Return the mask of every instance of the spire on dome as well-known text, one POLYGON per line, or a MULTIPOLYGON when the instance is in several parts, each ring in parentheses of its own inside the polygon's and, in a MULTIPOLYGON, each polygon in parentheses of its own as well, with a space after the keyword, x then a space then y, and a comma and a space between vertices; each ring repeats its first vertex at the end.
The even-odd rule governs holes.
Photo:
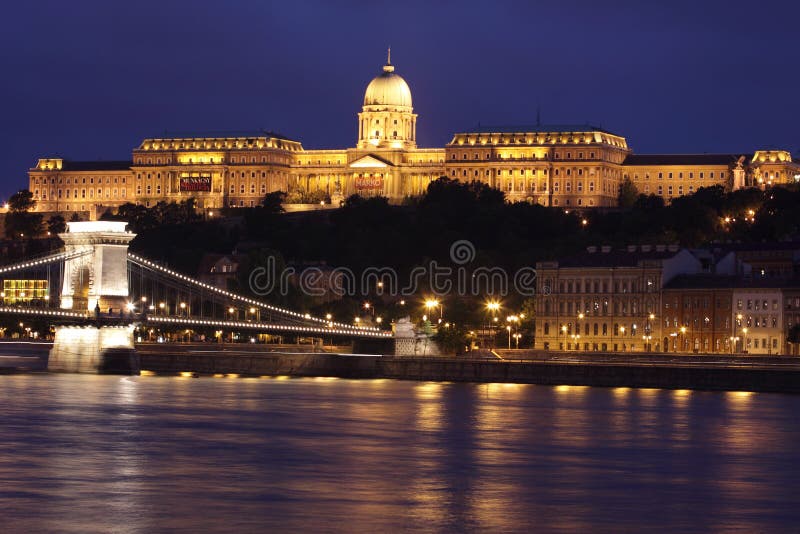
POLYGON ((389 47, 387 53, 387 62, 385 66, 383 67, 383 71, 389 73, 394 71, 394 68, 391 64, 391 47, 389 47))

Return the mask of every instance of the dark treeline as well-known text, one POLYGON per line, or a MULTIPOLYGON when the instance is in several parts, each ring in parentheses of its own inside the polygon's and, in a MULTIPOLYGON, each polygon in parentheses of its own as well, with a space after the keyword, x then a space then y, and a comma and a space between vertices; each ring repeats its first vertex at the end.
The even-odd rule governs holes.
MULTIPOLYGON (((441 266, 464 267, 468 271, 480 266, 499 267, 510 273, 521 267, 533 267, 537 261, 559 258, 582 251, 587 245, 670 244, 697 247, 717 242, 777 241, 800 235, 800 189, 797 185, 726 192, 719 186, 703 188, 691 195, 675 198, 668 206, 656 195, 640 195, 629 186, 621 188, 619 203, 625 208, 582 210, 550 208, 528 203, 507 203, 502 192, 480 183, 463 183, 443 177, 431 183, 425 195, 394 206, 383 197, 363 198, 355 195, 347 198, 340 209, 284 214, 282 204, 287 196, 279 192, 267 194, 260 208, 227 208, 207 218, 192 199, 179 203, 161 202, 150 208, 129 203, 104 217, 126 220, 137 235, 131 249, 193 276, 204 253, 240 253, 240 276, 230 289, 250 293, 248 277, 253 268, 266 265, 268 256, 275 257, 278 270, 288 264, 323 264, 351 269, 357 276, 368 267, 392 267, 398 274, 401 287, 408 281, 411 270, 435 261, 441 266), (464 239, 474 245, 475 255, 462 265, 451 262, 451 244, 464 239)), ((373 313, 389 319, 407 314, 421 316, 420 301, 429 293, 426 280, 420 280, 421 285, 406 307, 399 306, 403 296, 380 296, 374 288, 329 304, 317 305, 294 289, 287 294, 270 294, 263 299, 315 313, 331 312, 340 319, 361 315, 370 320, 373 313), (368 315, 362 306, 365 300, 373 303, 368 315)), ((483 303, 490 295, 449 295, 443 299, 446 320, 477 326, 487 318, 483 303)), ((33 205, 28 195, 20 195, 6 219, 9 236, 19 242, 26 230, 41 234, 48 227, 30 210, 33 205)), ((528 310, 527 319, 534 317, 531 303, 512 293, 501 298, 505 311, 528 310)), ((58 217, 51 222, 52 234, 63 230, 64 220, 58 217)))
MULTIPOLYGON (((543 207, 531 203, 506 203, 502 192, 479 183, 464 183, 442 178, 432 183, 425 195, 398 206, 389 204, 386 198, 350 196, 340 209, 287 214, 281 209, 282 193, 268 194, 262 207, 223 210, 224 218, 204 220, 196 214, 193 205, 168 205, 145 208, 133 205, 121 208, 119 216, 130 221, 132 229, 139 234, 132 249, 194 275, 200 258, 206 252, 229 253, 236 249, 245 256, 236 290, 249 292, 247 276, 253 268, 265 265, 267 256, 276 256, 278 268, 290 263, 324 263, 332 267, 348 267, 358 274, 368 267, 391 267, 397 271, 402 286, 413 268, 435 261, 440 265, 459 267, 450 260, 450 246, 461 239, 473 243, 477 255, 463 266, 468 270, 480 266, 500 267, 512 273, 521 266, 534 266, 537 261, 561 257, 582 251, 588 245, 612 245, 675 243, 693 248, 715 242, 780 240, 800 234, 800 190, 797 186, 775 187, 765 191, 749 189, 726 193, 722 187, 703 188, 692 195, 676 198, 667 206, 659 196, 633 195, 627 208, 578 211, 543 207)), ((377 303, 377 312, 393 318, 405 312, 396 306, 400 298, 382 298, 371 291, 318 307, 297 293, 267 297, 273 302, 318 312, 326 309, 345 317, 365 313, 360 306, 366 300, 377 303)), ((486 295, 460 297, 448 295, 445 315, 448 319, 471 324, 481 323, 486 295)), ((503 297, 507 309, 518 311, 527 306, 523 298, 512 294, 503 297)), ((414 300, 417 309, 428 288, 423 283, 414 300)))

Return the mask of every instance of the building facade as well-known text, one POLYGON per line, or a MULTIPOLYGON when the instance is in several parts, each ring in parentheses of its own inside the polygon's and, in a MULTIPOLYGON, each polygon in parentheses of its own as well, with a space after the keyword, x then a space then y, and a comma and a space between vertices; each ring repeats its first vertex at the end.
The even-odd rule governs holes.
POLYGON ((701 271, 701 262, 687 250, 671 246, 630 246, 623 250, 613 250, 609 247, 589 247, 586 253, 559 261, 540 262, 536 264, 537 274, 535 348, 550 350, 613 351, 663 351, 664 347, 662 321, 662 287, 679 274, 695 274, 701 271))
POLYGON ((29 172, 29 189, 33 192, 38 211, 59 212, 80 211, 94 218, 106 210, 130 202, 147 205, 196 198, 199 207, 209 210, 225 207, 248 207, 257 205, 266 193, 283 190, 296 199, 337 203, 349 195, 386 196, 394 203, 423 193, 431 181, 442 176, 464 181, 480 181, 502 190, 509 201, 528 201, 547 206, 584 208, 615 205, 621 180, 629 177, 642 193, 659 195, 667 201, 705 186, 722 185, 730 190, 751 186, 763 187, 800 181, 800 166, 785 150, 760 150, 746 154, 634 155, 624 137, 590 125, 484 127, 457 133, 444 148, 418 148, 417 143, 417 119, 409 86, 388 62, 366 88, 362 109, 357 115, 356 147, 336 150, 307 150, 300 142, 266 131, 218 134, 165 136, 145 139, 133 152, 131 161, 79 162, 53 157, 41 158, 29 172))

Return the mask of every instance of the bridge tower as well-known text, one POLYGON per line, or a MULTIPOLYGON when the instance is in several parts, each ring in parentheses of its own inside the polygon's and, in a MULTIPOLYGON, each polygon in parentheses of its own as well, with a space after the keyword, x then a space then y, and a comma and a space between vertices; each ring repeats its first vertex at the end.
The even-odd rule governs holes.
POLYGON ((126 221, 88 221, 86 222, 67 222, 68 231, 58 235, 64 242, 67 253, 87 251, 88 254, 74 257, 65 261, 63 283, 60 303, 62 309, 69 309, 94 311, 97 304, 104 313, 110 308, 117 310, 125 308, 129 295, 127 268, 127 255, 129 244, 136 235, 125 230, 126 221))
MULTIPOLYGON (((125 221, 92 221, 88 222, 68 222, 68 231, 58 235, 65 242, 66 256, 60 304, 61 308, 94 312, 98 305, 104 314, 110 308, 116 311, 124 311, 129 298, 128 275, 128 247, 135 234, 125 231, 125 221)), ((54 343, 49 355, 48 370, 67 372, 139 374, 139 359, 134 347, 133 335, 134 325, 130 324, 103 326, 56 326, 54 343)))

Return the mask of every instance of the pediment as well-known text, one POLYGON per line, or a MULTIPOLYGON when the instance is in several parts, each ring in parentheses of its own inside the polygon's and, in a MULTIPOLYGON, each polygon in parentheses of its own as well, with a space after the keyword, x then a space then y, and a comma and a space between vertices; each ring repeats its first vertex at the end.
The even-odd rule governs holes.
POLYGON ((350 168, 384 168, 394 166, 392 163, 374 155, 368 154, 357 159, 350 163, 350 168))

